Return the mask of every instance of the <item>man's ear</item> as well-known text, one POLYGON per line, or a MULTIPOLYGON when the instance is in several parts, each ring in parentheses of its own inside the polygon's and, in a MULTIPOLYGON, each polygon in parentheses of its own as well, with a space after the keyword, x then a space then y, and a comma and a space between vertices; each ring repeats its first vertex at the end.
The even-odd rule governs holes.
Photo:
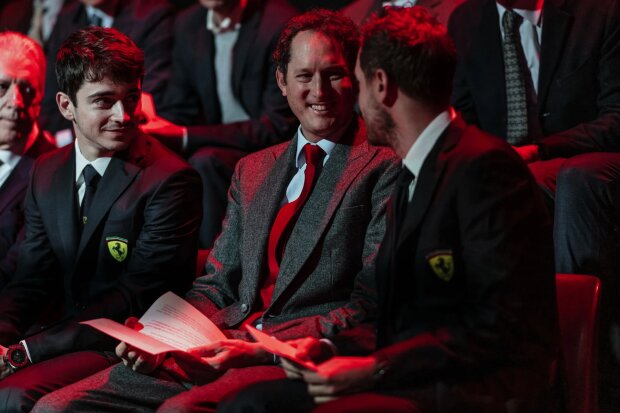
POLYGON ((58 92, 56 95, 56 102, 62 116, 66 119, 70 121, 74 121, 74 106, 70 99, 68 95, 62 92, 58 92))
POLYGON ((283 74, 278 68, 276 71, 276 78, 278 86, 280 89, 283 96, 287 96, 286 89, 286 80, 284 72, 283 74))
POLYGON ((395 84, 389 77, 386 72, 382 69, 377 69, 373 76, 373 93, 375 93, 375 98, 380 102, 387 106, 392 106, 396 100, 397 94, 397 89, 395 84))

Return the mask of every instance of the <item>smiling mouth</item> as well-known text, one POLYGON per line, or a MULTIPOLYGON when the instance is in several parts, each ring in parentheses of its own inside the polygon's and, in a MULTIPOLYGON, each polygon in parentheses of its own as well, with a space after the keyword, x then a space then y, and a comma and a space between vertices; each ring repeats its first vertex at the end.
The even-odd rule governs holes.
POLYGON ((311 104, 308 106, 312 109, 311 110, 318 114, 326 114, 330 112, 330 106, 326 104, 311 104))

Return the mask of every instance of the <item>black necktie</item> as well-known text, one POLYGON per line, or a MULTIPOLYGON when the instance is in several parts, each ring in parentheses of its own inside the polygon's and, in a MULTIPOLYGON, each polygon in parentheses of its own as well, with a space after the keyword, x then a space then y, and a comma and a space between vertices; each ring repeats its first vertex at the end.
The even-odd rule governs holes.
POLYGON ((528 142, 527 94, 526 81, 525 58, 522 47, 519 31, 522 18, 512 10, 506 9, 502 17, 502 23, 504 31, 503 49, 505 76, 507 115, 507 125, 506 140, 512 145, 521 145, 528 142))
POLYGON ((85 190, 84 195, 81 206, 81 212, 80 214, 82 227, 84 227, 87 223, 90 210, 92 203, 97 187, 99 181, 101 176, 99 174, 92 165, 88 164, 84 169, 82 173, 84 178, 85 190))
POLYGON ((91 26, 102 26, 103 22, 103 19, 99 16, 97 14, 93 13, 88 18, 88 24, 91 26))
POLYGON ((400 228, 405 216, 409 199, 409 187, 414 177, 414 176, 407 167, 403 166, 397 178, 396 183, 395 210, 395 221, 397 228, 400 228))

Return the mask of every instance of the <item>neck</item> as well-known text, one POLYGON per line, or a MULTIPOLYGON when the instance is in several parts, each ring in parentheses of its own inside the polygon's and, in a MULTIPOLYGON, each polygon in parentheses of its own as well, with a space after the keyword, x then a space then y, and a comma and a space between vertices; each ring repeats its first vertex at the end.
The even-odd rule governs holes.
POLYGON ((95 7, 109 16, 115 16, 117 7, 117 0, 108 0, 110 1, 105 1, 103 2, 99 5, 95 7))
POLYGON ((229 5, 218 8, 212 9, 214 21, 218 24, 227 18, 230 18, 234 24, 241 20, 241 15, 245 7, 247 0, 239 0, 231 3, 229 5))
POLYGON ((114 151, 107 151, 95 148, 90 145, 82 138, 78 136, 77 141, 79 150, 82 155, 87 161, 92 162, 99 158, 104 157, 111 157, 114 155, 114 151))
POLYGON ((443 110, 432 109, 426 105, 410 99, 394 107, 393 117, 396 125, 395 130, 396 138, 392 144, 392 148, 397 155, 403 160, 410 149, 415 143, 421 134, 428 126, 443 110))

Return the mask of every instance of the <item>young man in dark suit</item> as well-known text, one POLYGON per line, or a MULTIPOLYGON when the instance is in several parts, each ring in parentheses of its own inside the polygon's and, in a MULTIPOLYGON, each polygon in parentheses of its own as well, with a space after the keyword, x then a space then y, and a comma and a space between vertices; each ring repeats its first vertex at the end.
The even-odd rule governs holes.
POLYGON ((271 147, 244 158, 237 164, 229 193, 228 209, 221 236, 216 241, 207 263, 206 275, 196 280, 186 299, 219 326, 231 339, 209 345, 193 354, 202 358, 173 354, 155 359, 122 344, 116 350, 127 366, 116 366, 41 399, 34 411, 101 410, 110 405, 136 410, 181 411, 213 411, 222 398, 252 383, 285 376, 283 370, 274 364, 274 358, 251 341, 242 325, 249 324, 282 339, 305 337, 327 338, 361 323, 375 305, 374 267, 377 250, 384 231, 384 207, 396 173, 393 154, 385 149, 370 147, 365 139, 365 126, 353 111, 357 89, 352 75, 360 36, 352 21, 332 12, 316 11, 292 19, 281 35, 275 54, 278 84, 301 125, 292 141, 271 147), (96 395, 88 390, 94 387, 98 389, 96 395))
POLYGON ((24 235, 24 217, 23 204, 31 170, 35 159, 40 155, 55 148, 52 137, 40 129, 37 122, 45 81, 45 57, 40 46, 26 36, 13 32, 2 32, 0 36, 0 292, 13 276, 16 266, 17 252, 24 235))
POLYGON ((55 77, 54 68, 57 53, 61 45, 68 36, 75 31, 90 26, 113 27, 133 40, 144 53, 145 59, 145 74, 143 84, 143 90, 151 95, 156 104, 160 104, 163 100, 165 89, 172 76, 171 66, 172 58, 174 7, 165 0, 75 0, 66 2, 58 15, 52 32, 44 47, 48 63, 46 88, 42 105, 41 122, 44 128, 55 134, 64 131, 59 137, 63 144, 65 140, 70 141, 70 124, 58 114, 55 98, 58 87, 55 77))
POLYGON ((226 209, 227 192, 235 165, 241 157, 269 146, 289 140, 298 123, 276 85, 275 69, 271 56, 281 30, 289 19, 298 13, 284 0, 201 0, 197 4, 180 14, 176 19, 172 75, 163 103, 156 106, 157 112, 144 126, 145 130, 187 158, 189 163, 200 173, 203 184, 203 202, 204 208, 200 242, 202 248, 211 248, 219 232, 226 209))
POLYGON ((56 100, 62 115, 73 123, 76 139, 74 144, 40 157, 34 167, 25 202, 26 235, 20 249, 16 275, 0 296, 0 343, 10 348, 0 362, 0 404, 7 412, 28 410, 42 394, 82 378, 110 365, 113 360, 114 341, 77 322, 103 316, 120 321, 133 314, 140 314, 167 289, 182 294, 188 289, 195 274, 197 236, 201 213, 199 176, 186 163, 138 128, 139 106, 144 65, 143 54, 130 39, 114 29, 93 27, 73 33, 61 47, 57 64, 59 91, 56 100))
MULTIPOLYGON (((372 144, 390 146, 404 161, 388 211, 387 230, 377 258, 376 272, 379 294, 379 309, 377 325, 377 351, 364 357, 334 357, 320 364, 316 373, 285 362, 285 367, 292 380, 260 384, 239 394, 237 400, 221 407, 224 412, 282 412, 287 411, 346 412, 530 412, 553 411, 552 385, 558 360, 555 288, 550 220, 536 184, 519 156, 503 141, 465 124, 448 106, 456 53, 445 29, 420 7, 388 10, 365 24, 356 73, 360 86, 359 104, 368 126, 368 139, 372 144)), ((297 342, 301 355, 313 355, 322 344, 312 338, 297 342)))

